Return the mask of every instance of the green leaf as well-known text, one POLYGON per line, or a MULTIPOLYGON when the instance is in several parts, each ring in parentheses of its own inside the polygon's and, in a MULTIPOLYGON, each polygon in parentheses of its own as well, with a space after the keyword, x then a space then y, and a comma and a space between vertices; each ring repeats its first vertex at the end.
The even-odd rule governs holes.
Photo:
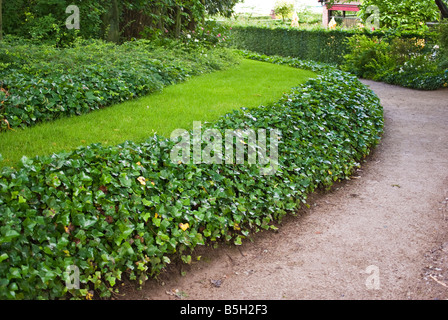
POLYGON ((0 256, 0 263, 5 260, 9 258, 8 254, 4 253, 1 255, 0 256))
POLYGON ((31 219, 28 216, 23 222, 22 224, 26 230, 30 233, 32 233, 34 228, 37 223, 36 221, 31 219))
POLYGON ((26 167, 31 166, 33 164, 33 160, 28 158, 29 157, 23 156, 21 159, 21 163, 26 167))
POLYGON ((10 230, 7 230, 3 237, 0 238, 0 243, 10 242, 14 239, 20 236, 20 233, 14 230, 8 229, 10 230))
POLYGON ((182 255, 181 258, 182 261, 187 264, 191 264, 192 259, 191 255, 182 255))
POLYGON ((239 236, 234 240, 234 244, 237 245, 242 245, 242 240, 240 236, 239 236))
POLYGON ((171 259, 170 261, 169 257, 165 256, 163 256, 163 258, 162 258, 164 263, 169 264, 171 263, 171 259))
POLYGON ((152 218, 152 220, 153 224, 157 227, 160 227, 161 223, 161 219, 159 218, 154 218, 156 217, 152 218))
POLYGON ((121 173, 119 179, 122 187, 130 188, 132 185, 133 181, 130 179, 128 177, 126 173, 121 173))
POLYGON ((143 205, 148 206, 146 207, 151 207, 155 204, 153 202, 144 198, 142 198, 142 201, 143 205))
POLYGON ((94 180, 84 172, 81 172, 80 177, 81 181, 86 182, 91 182, 94 180))
POLYGON ((146 223, 147 221, 151 216, 151 213, 147 212, 143 214, 142 213, 142 218, 146 223))
POLYGON ((8 280, 15 279, 21 279, 21 273, 19 268, 10 268, 7 277, 8 280))

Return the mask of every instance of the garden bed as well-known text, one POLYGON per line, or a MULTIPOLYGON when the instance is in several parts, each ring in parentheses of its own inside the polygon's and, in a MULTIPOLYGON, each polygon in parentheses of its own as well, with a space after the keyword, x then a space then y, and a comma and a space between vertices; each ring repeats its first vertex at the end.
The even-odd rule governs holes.
POLYGON ((237 164, 222 164, 172 163, 170 153, 176 141, 156 135, 142 143, 127 142, 120 145, 107 147, 97 144, 79 148, 75 151, 31 159, 23 158, 18 169, 3 168, 0 174, 0 253, 0 297, 4 299, 40 299, 109 297, 124 276, 141 284, 149 277, 156 277, 171 260, 176 258, 188 263, 191 252, 197 246, 214 244, 220 241, 232 242, 237 245, 252 232, 275 228, 274 223, 306 202, 307 195, 321 187, 328 187, 338 180, 348 178, 359 163, 379 141, 383 125, 383 113, 378 97, 355 77, 331 67, 295 59, 244 54, 246 57, 308 69, 319 73, 318 77, 292 89, 274 104, 250 109, 239 109, 205 126, 204 130, 212 128, 222 133, 226 130, 249 129, 280 130, 277 170, 275 174, 263 175, 261 165, 237 164), (73 266, 79 271, 80 289, 67 288, 68 272, 73 266))
POLYGON ((189 129, 195 120, 213 121, 231 110, 242 107, 253 107, 278 100, 284 91, 317 75, 310 71, 251 60, 241 59, 236 66, 195 77, 177 85, 165 87, 162 91, 91 112, 82 116, 64 117, 33 126, 0 133, 0 153, 3 157, 0 166, 16 166, 23 156, 32 157, 73 150, 82 145, 86 146, 96 142, 103 145, 117 145, 127 140, 142 142, 155 132, 162 136, 169 137, 172 131, 180 128, 189 129))
POLYGON ((179 45, 163 48, 144 40, 134 41, 119 45, 92 40, 81 40, 69 48, 60 49, 47 45, 37 45, 25 40, 7 39, 0 43, 0 127, 0 131, 22 127, 32 126, 38 123, 52 120, 62 117, 81 115, 95 110, 162 90, 166 86, 184 81, 194 76, 228 68, 238 63, 238 58, 230 50, 222 48, 191 48, 179 45))

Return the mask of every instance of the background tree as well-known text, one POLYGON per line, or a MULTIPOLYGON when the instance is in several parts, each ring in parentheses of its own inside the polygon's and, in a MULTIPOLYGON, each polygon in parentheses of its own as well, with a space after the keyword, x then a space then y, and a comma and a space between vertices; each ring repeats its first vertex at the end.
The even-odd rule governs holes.
POLYGON ((294 9, 294 5, 292 2, 284 0, 278 0, 275 4, 274 10, 276 14, 278 14, 282 16, 283 21, 292 13, 294 9))
POLYGON ((380 27, 409 29, 414 30, 426 28, 425 23, 435 21, 439 18, 439 11, 435 1, 431 0, 364 0, 360 7, 360 16, 363 21, 367 19, 370 13, 366 10, 368 6, 374 5, 378 7, 380 11, 380 27))
POLYGON ((442 18, 448 19, 448 0, 435 0, 436 3, 439 8, 440 12, 441 12, 442 18))
POLYGON ((3 38, 2 22, 2 0, 0 0, 0 42, 3 38))
POLYGON ((107 40, 113 42, 119 42, 120 38, 120 21, 121 11, 119 7, 118 0, 111 0, 109 7, 105 16, 104 22, 107 27, 108 32, 107 33, 107 40))
POLYGON ((4 14, 7 18, 3 25, 6 33, 34 39, 39 41, 59 39, 57 44, 69 43, 71 38, 78 35, 87 38, 96 38, 117 42, 134 38, 149 37, 179 37, 183 31, 194 31, 200 23, 204 23, 207 15, 220 15, 228 17, 233 13, 233 7, 242 0, 105 0, 101 1, 93 0, 74 1, 70 0, 15 0, 4 2, 4 14), (64 9, 70 4, 75 4, 80 8, 81 22, 81 28, 77 33, 73 30, 68 31, 65 27, 66 14, 64 9))

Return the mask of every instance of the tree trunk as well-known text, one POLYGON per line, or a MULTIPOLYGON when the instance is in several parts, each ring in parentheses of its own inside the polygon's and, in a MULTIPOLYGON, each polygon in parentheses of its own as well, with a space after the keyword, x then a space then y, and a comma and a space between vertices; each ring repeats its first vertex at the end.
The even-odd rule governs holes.
POLYGON ((178 38, 180 37, 181 29, 182 16, 181 15, 181 8, 180 6, 176 6, 175 17, 175 37, 178 38))
POLYGON ((109 27, 107 38, 107 40, 113 42, 118 43, 120 39, 120 14, 117 0, 112 0, 111 7, 110 5, 109 11, 107 14, 107 18, 106 20, 109 27))
POLYGON ((444 0, 435 0, 435 1, 441 12, 442 16, 442 18, 448 18, 448 6, 442 1, 444 0))
POLYGON ((0 0, 0 42, 3 38, 2 25, 2 0, 0 0))
POLYGON ((193 14, 193 12, 188 8, 186 8, 185 11, 186 15, 188 15, 188 25, 187 27, 189 31, 193 31, 195 30, 197 25, 196 18, 193 14))
POLYGON ((155 13, 158 18, 157 25, 158 29, 162 32, 163 35, 165 33, 165 29, 163 20, 163 16, 162 7, 160 6, 158 7, 157 8, 156 13, 155 13))

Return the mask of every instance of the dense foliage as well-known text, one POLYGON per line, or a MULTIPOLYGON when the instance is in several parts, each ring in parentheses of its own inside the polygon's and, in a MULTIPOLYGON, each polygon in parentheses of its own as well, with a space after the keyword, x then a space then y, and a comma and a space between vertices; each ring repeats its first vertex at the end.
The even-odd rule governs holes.
POLYGON ((196 30, 204 22, 207 15, 218 15, 229 16, 238 0, 160 0, 156 1, 144 0, 109 0, 105 1, 87 0, 80 1, 64 0, 16 0, 3 2, 3 25, 4 33, 28 38, 40 41, 46 41, 59 46, 67 46, 78 36, 88 39, 102 39, 117 42, 121 39, 129 40, 144 37, 154 38, 179 37, 184 32, 196 30), (69 14, 66 13, 66 9, 70 4, 79 6, 80 24, 79 30, 68 30, 65 25, 69 14))
MULTIPOLYGON (((376 37, 383 37, 388 36, 390 32, 382 30, 373 32, 368 31, 364 29, 360 30, 352 29, 340 29, 332 30, 319 28, 310 30, 285 27, 239 26, 233 26, 232 31, 232 45, 240 49, 253 51, 261 54, 286 56, 298 58, 304 60, 311 60, 324 63, 337 64, 341 64, 345 61, 344 56, 350 52, 351 48, 346 41, 356 35, 364 35, 369 38, 376 37)), ((402 31, 399 36, 405 39, 411 39, 416 37, 421 38, 430 43, 435 44, 437 34, 434 32, 416 32, 402 31)))
POLYGON ((443 86, 448 86, 448 67, 445 65, 446 57, 438 44, 427 43, 424 38, 417 37, 408 39, 403 39, 398 35, 394 34, 390 36, 381 38, 375 37, 367 37, 364 35, 352 37, 348 41, 350 49, 350 53, 345 56, 346 60, 342 66, 343 69, 363 78, 371 79, 412 88, 430 90, 437 89, 443 86))
POLYGON ((294 3, 290 2, 292 1, 282 0, 277 0, 275 3, 274 7, 273 11, 274 9, 275 14, 281 16, 283 20, 283 21, 290 16, 291 16, 294 10, 294 3))
POLYGON ((448 21, 443 22, 439 27, 439 33, 440 53, 439 59, 440 63, 440 68, 443 68, 448 69, 448 21))
POLYGON ((23 158, 18 169, 3 168, 0 176, 0 298, 6 299, 91 298, 94 293, 100 297, 108 297, 125 277, 143 282, 149 276, 156 276, 172 259, 180 259, 188 264, 191 260, 190 251, 197 246, 222 241, 230 241, 238 244, 252 231, 275 228, 273 223, 294 210, 318 187, 329 186, 336 180, 347 178, 380 139, 383 124, 382 111, 377 96, 353 76, 333 68, 295 59, 245 54, 245 57, 319 71, 320 75, 300 87, 294 88, 279 101, 271 105, 252 109, 240 109, 207 126, 219 130, 256 128, 280 130, 278 169, 275 175, 262 176, 258 165, 177 164, 170 161, 170 151, 175 142, 156 135, 141 144, 129 142, 113 147, 105 147, 99 144, 82 147, 72 152, 56 154, 50 157, 23 158), (79 267, 81 289, 68 290, 65 284, 70 266, 79 267))
POLYGON ((440 12, 434 0, 364 0, 360 7, 360 17, 364 22, 372 13, 366 9, 370 6, 377 6, 380 12, 379 19, 381 29, 382 28, 397 28, 411 30, 427 30, 426 22, 434 22, 439 18, 440 12))
POLYGON ((408 31, 397 29, 370 31, 364 30, 346 30, 342 29, 332 30, 319 29, 313 30, 286 28, 273 28, 256 26, 234 26, 232 30, 232 43, 235 47, 268 55, 277 55, 293 57, 338 65, 357 76, 419 89, 436 89, 444 86, 447 81, 448 73, 443 62, 448 60, 444 52, 446 37, 446 28, 442 23, 441 32, 408 31))
POLYGON ((52 120, 58 117, 78 115, 159 90, 165 86, 185 80, 192 76, 224 68, 237 62, 237 57, 229 50, 212 46, 215 44, 201 39, 200 46, 193 41, 184 45, 177 42, 165 43, 165 47, 155 46, 150 42, 143 40, 128 42, 118 45, 97 40, 78 41, 70 48, 61 49, 46 45, 36 45, 28 41, 13 39, 0 42, 0 131, 10 128, 29 126, 42 121, 52 120))

